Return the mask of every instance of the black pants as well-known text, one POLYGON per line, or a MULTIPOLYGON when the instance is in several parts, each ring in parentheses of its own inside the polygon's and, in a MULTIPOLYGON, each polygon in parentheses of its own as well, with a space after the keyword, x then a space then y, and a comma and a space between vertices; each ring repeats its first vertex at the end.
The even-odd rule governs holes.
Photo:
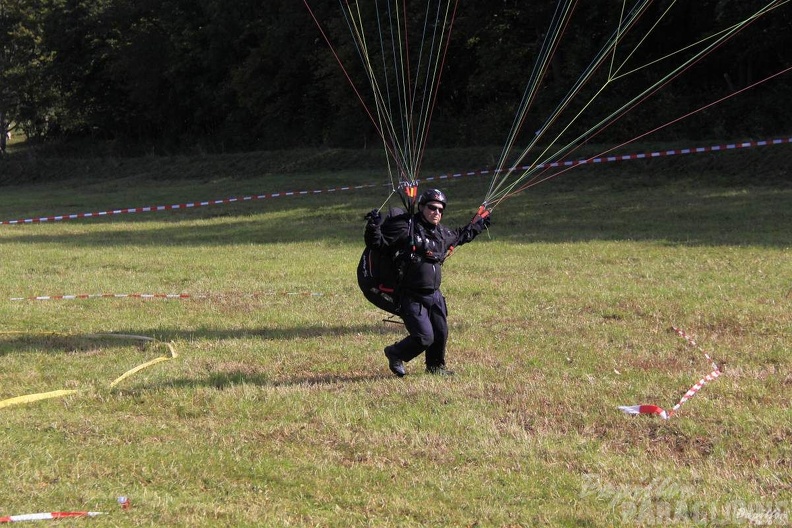
POLYGON ((413 359, 425 351, 425 360, 427 368, 445 365, 445 350, 448 336, 447 315, 447 309, 445 299, 440 291, 436 289, 434 293, 422 296, 406 295, 401 296, 400 314, 410 335, 394 345, 395 352, 399 358, 406 362, 413 359))

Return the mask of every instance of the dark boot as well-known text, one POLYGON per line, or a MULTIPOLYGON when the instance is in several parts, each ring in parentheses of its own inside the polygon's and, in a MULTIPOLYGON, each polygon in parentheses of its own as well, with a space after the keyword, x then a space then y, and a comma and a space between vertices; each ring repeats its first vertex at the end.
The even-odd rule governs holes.
POLYGON ((403 362, 398 356, 393 346, 388 346, 384 348, 384 352, 389 362, 389 367, 390 371, 399 377, 403 377, 406 373, 403 362))

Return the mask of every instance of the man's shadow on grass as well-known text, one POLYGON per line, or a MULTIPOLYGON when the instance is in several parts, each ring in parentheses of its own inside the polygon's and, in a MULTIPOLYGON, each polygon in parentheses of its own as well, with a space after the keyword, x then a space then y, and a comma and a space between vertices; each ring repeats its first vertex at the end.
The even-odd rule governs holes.
POLYGON ((399 324, 374 323, 345 326, 300 326, 280 328, 260 328, 225 330, 203 328, 187 331, 171 329, 125 329, 103 332, 17 331, 0 332, 0 357, 19 351, 41 350, 50 353, 78 353, 82 351, 93 350, 102 342, 120 345, 125 336, 128 340, 129 345, 134 344, 142 348, 152 343, 176 341, 241 339, 255 337, 259 337, 275 341, 286 341, 301 338, 332 337, 374 333, 381 334, 399 333, 404 329, 399 320, 399 324))
MULTIPOLYGON (((263 338, 268 341, 290 341, 301 338, 334 337, 363 334, 400 335, 404 333, 402 325, 380 323, 345 326, 299 326, 287 328, 224 330, 203 328, 191 331, 127 329, 104 333, 14 332, 0 333, 0 357, 18 352, 42 351, 48 354, 95 354, 98 348, 113 346, 135 346, 141 349, 175 341, 189 342, 196 340, 216 341, 234 339, 263 338)), ((379 372, 347 374, 334 372, 315 373, 292 376, 270 376, 255 369, 240 368, 211 373, 206 377, 180 378, 149 384, 134 384, 133 379, 116 388, 127 393, 139 393, 166 388, 205 386, 222 389, 242 384, 273 387, 330 386, 371 382, 394 377, 388 371, 384 356, 376 355, 378 361, 372 363, 372 368, 379 372)), ((188 355, 190 351, 176 350, 178 355, 175 360, 188 355)))
MULTIPOLYGON (((169 388, 204 386, 223 389, 242 384, 271 387, 329 387, 365 383, 394 378, 393 374, 388 371, 386 358, 380 351, 373 351, 371 369, 377 372, 362 373, 319 372, 292 376, 288 375, 270 376, 265 373, 249 372, 244 369, 239 369, 213 373, 203 378, 180 378, 149 385, 140 385, 135 388, 142 391, 169 388)), ((253 337, 260 337, 270 341, 291 341, 301 338, 334 337, 340 338, 351 335, 368 334, 401 336, 407 334, 400 320, 384 320, 380 323, 345 326, 300 326, 287 328, 238 330, 230 331, 211 329, 202 329, 187 333, 177 331, 162 334, 161 340, 190 340, 199 339, 206 340, 241 339, 253 337)), ((360 353, 371 353, 366 350, 360 353)))
POLYGON ((280 388, 301 387, 331 387, 374 382, 394 378, 393 374, 388 371, 386 362, 372 366, 381 372, 366 374, 317 373, 313 375, 305 375, 293 377, 274 379, 262 374, 252 374, 244 372, 228 372, 212 374, 202 379, 190 378, 180 378, 154 383, 145 383, 132 386, 128 389, 117 388, 125 393, 140 394, 154 390, 160 390, 170 388, 193 388, 197 386, 209 387, 222 390, 240 385, 252 385, 262 387, 280 388))

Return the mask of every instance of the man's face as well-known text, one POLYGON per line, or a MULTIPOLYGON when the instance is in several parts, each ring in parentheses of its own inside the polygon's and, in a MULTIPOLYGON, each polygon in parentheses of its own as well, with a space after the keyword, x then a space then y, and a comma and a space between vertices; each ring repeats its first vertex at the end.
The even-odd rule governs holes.
POLYGON ((434 225, 438 225, 441 219, 444 207, 442 203, 434 201, 425 204, 422 208, 422 213, 425 220, 429 223, 434 225))

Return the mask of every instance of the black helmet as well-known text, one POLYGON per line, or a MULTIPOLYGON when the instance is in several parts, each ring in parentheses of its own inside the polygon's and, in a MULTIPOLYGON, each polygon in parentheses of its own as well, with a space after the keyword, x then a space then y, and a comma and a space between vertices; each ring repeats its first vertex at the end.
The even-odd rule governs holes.
POLYGON ((446 197, 444 193, 437 189, 431 189, 422 193, 418 201, 418 205, 422 206, 430 202, 438 202, 442 203, 445 208, 447 204, 446 197))

